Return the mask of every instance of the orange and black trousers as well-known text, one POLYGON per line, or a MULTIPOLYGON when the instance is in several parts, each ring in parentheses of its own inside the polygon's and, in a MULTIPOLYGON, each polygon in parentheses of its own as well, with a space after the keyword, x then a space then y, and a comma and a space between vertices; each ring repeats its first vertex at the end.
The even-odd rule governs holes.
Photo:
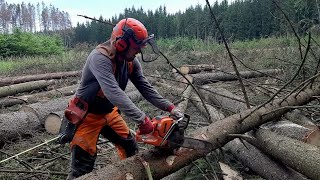
POLYGON ((130 132, 128 126, 119 113, 117 107, 113 107, 113 111, 105 115, 100 115, 89 113, 86 116, 83 120, 77 127, 74 137, 70 144, 71 152, 71 172, 70 172, 73 177, 78 177, 92 171, 94 167, 94 163, 96 158, 97 152, 97 147, 96 145, 100 134, 102 135, 114 144, 117 150, 120 159, 124 159, 128 157, 132 156, 138 152, 138 147, 134 137, 130 132))

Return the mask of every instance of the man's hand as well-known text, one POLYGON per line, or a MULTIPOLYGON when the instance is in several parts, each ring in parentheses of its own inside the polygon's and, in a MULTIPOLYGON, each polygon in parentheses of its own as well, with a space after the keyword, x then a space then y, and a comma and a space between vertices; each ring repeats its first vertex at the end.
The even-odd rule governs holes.
POLYGON ((139 128, 140 133, 138 134, 148 134, 152 132, 153 132, 154 128, 154 127, 149 117, 147 116, 146 115, 143 123, 142 123, 138 126, 139 128))
POLYGON ((183 118, 184 117, 184 113, 179 109, 176 107, 175 107, 171 110, 170 114, 176 118, 177 119, 183 118))

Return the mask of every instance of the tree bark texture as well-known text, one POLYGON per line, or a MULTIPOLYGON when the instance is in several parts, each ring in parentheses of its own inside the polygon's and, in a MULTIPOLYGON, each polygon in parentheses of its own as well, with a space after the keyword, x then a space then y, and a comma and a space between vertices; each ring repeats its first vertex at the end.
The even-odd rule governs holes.
POLYGON ((242 142, 238 139, 234 139, 228 143, 224 146, 226 150, 231 152, 242 164, 248 167, 253 171, 262 177, 266 179, 274 180, 295 179, 299 179, 301 180, 308 179, 304 177, 304 176, 297 172, 285 166, 284 165, 273 160, 258 149, 256 147, 245 141, 242 141, 242 142))
MULTIPOLYGON (((226 73, 224 72, 219 72, 215 73, 193 74, 189 75, 192 76, 194 80, 194 83, 200 85, 206 84, 219 81, 229 81, 238 80, 238 78, 235 74, 235 72, 226 73)), ((259 70, 259 72, 255 71, 241 71, 239 72, 241 77, 244 78, 252 78, 261 77, 269 75, 276 75, 282 73, 283 73, 283 71, 279 69, 267 69, 263 70, 259 70)))
POLYGON ((39 120, 35 114, 31 112, 12 112, 14 113, 0 114, 0 142, 5 142, 11 140, 15 140, 21 138, 22 140, 25 136, 34 134, 34 130, 35 130, 40 127, 40 123, 39 120))
POLYGON ((44 80, 40 80, 38 81, 22 83, 8 86, 6 86, 0 87, 0 97, 3 97, 13 95, 24 92, 27 92, 38 89, 46 88, 46 87, 55 83, 54 80, 50 80, 48 81, 44 80))
POLYGON ((212 143, 212 149, 208 149, 208 151, 200 151, 180 148, 174 155, 165 154, 163 151, 154 150, 146 151, 122 161, 107 166, 93 173, 90 173, 78 179, 125 179, 130 177, 134 179, 145 179, 147 176, 144 168, 141 162, 141 158, 149 164, 154 179, 159 179, 174 172, 192 162, 192 161, 204 156, 213 150, 223 146, 225 144, 233 139, 229 134, 242 134, 267 122, 279 117, 290 110, 290 108, 283 108, 287 106, 293 106, 305 104, 311 101, 312 97, 320 94, 320 88, 319 84, 314 84, 312 89, 307 88, 297 94, 290 95, 285 101, 275 100, 269 103, 253 112, 254 108, 246 110, 228 117, 220 121, 216 121, 208 126, 197 129, 190 136, 192 137, 206 140, 212 143))
POLYGON ((186 74, 194 74, 198 73, 202 71, 210 71, 215 69, 215 66, 213 65, 205 64, 201 64, 199 65, 185 65, 181 66, 179 70, 180 70, 181 73, 186 74))
POLYGON ((307 144, 297 140, 283 136, 277 134, 268 130, 260 129, 255 133, 256 141, 255 139, 253 143, 250 139, 250 143, 252 143, 261 150, 275 158, 279 160, 286 165, 290 167, 307 176, 308 178, 316 180, 320 179, 320 153, 319 148, 313 145, 307 144))
POLYGON ((10 84, 15 84, 32 81, 45 80, 56 79, 60 79, 68 77, 76 77, 81 75, 81 71, 71 71, 69 72, 60 72, 54 73, 40 74, 23 76, 9 77, 1 78, 0 81, 0 87, 3 86, 12 85, 10 84))
POLYGON ((210 102, 218 106, 228 110, 232 112, 237 113, 247 109, 246 105, 242 98, 223 88, 216 88, 212 86, 208 86, 206 85, 201 87, 204 89, 200 89, 200 91, 206 101, 210 102), (208 91, 205 90, 210 90, 208 91))
POLYGON ((47 100, 51 98, 54 98, 73 95, 75 92, 78 86, 79 85, 72 85, 74 86, 70 86, 57 89, 44 92, 37 93, 33 94, 15 97, 8 97, 0 99, 0 107, 5 107, 12 106, 18 104, 29 104, 38 102, 43 100, 47 100))

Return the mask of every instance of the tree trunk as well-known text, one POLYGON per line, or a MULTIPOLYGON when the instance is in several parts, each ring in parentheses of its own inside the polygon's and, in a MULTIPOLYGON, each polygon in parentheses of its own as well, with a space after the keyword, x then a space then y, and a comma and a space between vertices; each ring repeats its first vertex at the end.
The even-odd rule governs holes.
POLYGON ((60 97, 65 96, 69 96, 74 94, 78 86, 79 85, 72 85, 74 86, 70 86, 57 89, 49 91, 39 93, 28 95, 21 96, 15 97, 10 97, 2 98, 0 101, 0 107, 5 107, 12 106, 18 104, 29 104, 38 102, 45 99, 52 98, 60 97))
POLYGON ((0 87, 0 97, 3 97, 13 95, 24 92, 28 92, 33 90, 45 88, 50 85, 54 84, 56 82, 53 80, 48 80, 50 81, 43 80, 39 80, 41 81, 29 82, 18 84, 8 86, 0 87))
POLYGON ((262 177, 266 179, 278 180, 291 179, 301 179, 299 180, 307 179, 300 174, 284 166, 284 165, 273 160, 271 158, 264 154, 258 149, 254 146, 244 141, 241 142, 239 139, 234 139, 228 143, 224 146, 226 150, 231 152, 242 164, 248 167, 253 171, 262 177))
POLYGON ((320 132, 318 128, 316 129, 301 126, 301 125, 296 124, 289 121, 278 121, 280 122, 276 122, 268 123, 266 124, 261 126, 261 128, 270 130, 271 131, 279 135, 285 136, 288 137, 305 142, 305 143, 312 144, 316 146, 320 147, 320 132))
POLYGON ((232 112, 237 113, 247 109, 245 102, 239 96, 235 95, 229 91, 223 88, 217 88, 205 85, 206 86, 202 86, 203 90, 202 88, 200 91, 206 101, 210 102, 214 104, 232 112), (208 90, 210 91, 205 91, 208 90))
POLYGON ((184 74, 194 74, 198 73, 202 71, 210 71, 215 69, 215 66, 214 65, 204 64, 200 64, 198 65, 184 65, 180 67, 180 72, 184 74))
MULTIPOLYGON (((197 94, 193 93, 190 99, 191 99, 192 104, 209 120, 208 115, 200 99, 197 94)), ((215 108, 212 106, 208 104, 205 104, 209 112, 209 114, 211 118, 212 122, 209 123, 211 123, 225 118, 225 116, 215 108)))
POLYGON ((320 179, 320 153, 319 148, 313 145, 307 144, 297 140, 276 134, 276 133, 263 129, 259 129, 255 135, 256 139, 248 141, 253 144, 261 150, 279 160, 286 165, 290 167, 307 176, 308 178, 316 180, 320 179))
POLYGON ((65 110, 65 109, 67 106, 69 101, 72 96, 69 96, 65 97, 56 99, 46 102, 40 102, 28 105, 22 106, 22 109, 21 107, 20 111, 25 112, 31 112, 35 114, 38 118, 41 124, 43 125, 45 121, 45 119, 50 113, 65 110))
POLYGON ((316 96, 320 94, 320 88, 319 84, 314 84, 311 90, 308 88, 296 94, 290 95, 285 101, 275 100, 267 104, 263 107, 252 112, 254 108, 246 110, 211 124, 209 126, 200 128, 194 131, 190 136, 195 138, 204 139, 212 143, 212 149, 208 149, 208 151, 201 151, 186 149, 183 148, 177 151, 175 155, 170 155, 154 150, 147 151, 124 160, 107 166, 93 173, 90 173, 78 179, 124 179, 128 178, 139 179, 146 179, 147 176, 144 167, 141 162, 141 158, 146 161, 149 165, 154 178, 155 179, 159 179, 180 169, 195 160, 206 155, 213 150, 223 146, 226 143, 233 139, 227 134, 242 134, 262 124, 279 117, 290 110, 289 108, 283 108, 287 106, 295 106, 305 104, 311 101, 313 96, 316 96))
POLYGON ((79 76, 81 75, 81 71, 71 71, 69 72, 62 72, 54 73, 40 74, 23 76, 9 77, 1 78, 0 83, 0 87, 12 84, 16 84, 25 82, 41 80, 60 79, 68 77, 74 77, 79 76))
MULTIPOLYGON (((235 72, 226 73, 222 72, 219 72, 215 73, 211 73, 197 74, 193 74, 189 75, 192 76, 194 80, 194 83, 200 85, 206 84, 219 81, 229 81, 238 80, 237 75, 236 77, 235 72)), ((276 75, 282 73, 283 71, 279 69, 268 69, 264 70, 259 70, 259 72, 255 71, 243 71, 239 72, 242 78, 252 78, 261 77, 269 75, 276 75)))
POLYGON ((8 141, 16 140, 21 138, 22 139, 27 136, 33 135, 35 130, 40 127, 40 123, 39 120, 35 114, 30 112, 14 112, 12 113, 0 114, 0 142, 2 143, 8 141))

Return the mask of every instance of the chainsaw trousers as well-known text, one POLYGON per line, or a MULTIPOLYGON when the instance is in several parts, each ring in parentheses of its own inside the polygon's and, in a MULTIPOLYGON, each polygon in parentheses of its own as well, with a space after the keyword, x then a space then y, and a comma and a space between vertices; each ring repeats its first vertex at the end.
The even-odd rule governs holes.
POLYGON ((78 177, 85 174, 90 172, 93 170, 94 164, 96 158, 97 150, 96 146, 99 135, 101 134, 115 145, 120 159, 124 159, 133 155, 138 152, 138 147, 134 137, 130 132, 127 125, 119 113, 117 108, 115 107, 112 112, 105 115, 98 115, 89 113, 77 128, 73 139, 70 144, 72 154, 71 163, 70 177, 78 177))

